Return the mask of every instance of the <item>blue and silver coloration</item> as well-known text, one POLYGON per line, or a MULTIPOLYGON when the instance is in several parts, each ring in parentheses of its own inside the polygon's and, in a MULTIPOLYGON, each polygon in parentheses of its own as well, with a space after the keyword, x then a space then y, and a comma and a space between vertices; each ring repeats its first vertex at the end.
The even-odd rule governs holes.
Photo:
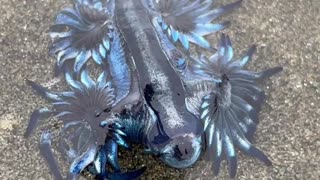
POLYGON ((81 73, 80 81, 74 79, 74 75, 69 70, 65 74, 65 78, 70 88, 69 91, 61 92, 53 92, 29 80, 28 84, 40 95, 52 103, 52 109, 43 108, 34 112, 31 117, 30 123, 27 129, 26 136, 29 136, 33 131, 40 119, 45 116, 52 116, 57 118, 65 124, 76 121, 84 121, 94 132, 94 140, 100 144, 104 144, 106 131, 100 127, 100 122, 107 117, 109 117, 110 111, 113 107, 115 98, 114 91, 109 80, 106 72, 101 73, 96 82, 90 77, 86 68, 81 73))
POLYGON ((83 66, 91 57, 97 64, 101 65, 106 59, 107 53, 110 49, 110 42, 112 38, 112 33, 113 27, 112 22, 112 4, 106 0, 74 0, 74 4, 73 8, 67 8, 61 11, 57 16, 54 25, 50 27, 50 36, 53 42, 50 48, 49 54, 57 58, 56 69, 57 73, 60 73, 62 68, 66 61, 74 60, 74 71, 78 73, 83 66))
MULTIPOLYGON (((129 147, 124 139, 127 135, 122 131, 126 128, 117 122, 102 121, 101 124, 102 128, 107 126, 110 132, 109 132, 104 145, 101 145, 99 150, 93 163, 90 165, 88 167, 89 172, 96 175, 96 179, 100 180, 111 179, 135 179, 142 175, 146 168, 147 167, 143 167, 135 171, 129 172, 124 172, 126 173, 121 172, 117 157, 118 149, 119 145, 128 149, 129 147), (107 172, 107 165, 110 164, 114 171, 113 173, 107 172)), ((77 172, 80 173, 81 171, 77 172)))
POLYGON ((215 54, 208 58, 200 54, 198 59, 194 59, 190 64, 191 71, 196 74, 203 77, 204 80, 215 82, 214 89, 209 90, 207 95, 203 96, 201 101, 197 95, 198 99, 190 102, 198 101, 198 115, 203 124, 203 128, 205 132, 206 142, 206 153, 209 159, 212 163, 214 174, 218 175, 223 153, 226 157, 229 165, 229 173, 231 177, 235 177, 237 168, 236 149, 237 148, 250 155, 262 161, 267 165, 271 165, 271 162, 264 153, 259 150, 250 143, 256 129, 258 122, 258 115, 265 98, 265 92, 259 87, 257 83, 283 70, 281 67, 272 68, 261 72, 253 72, 242 69, 250 60, 256 48, 253 46, 240 60, 233 60, 233 50, 229 36, 223 34, 218 46, 218 50, 215 54))
POLYGON ((183 168, 190 166, 195 162, 200 155, 200 145, 201 125, 196 117, 187 110, 185 103, 186 94, 181 80, 169 63, 164 52, 160 51, 161 47, 157 40, 157 35, 150 21, 148 12, 140 1, 134 1, 118 0, 115 8, 117 24, 123 35, 129 50, 134 58, 135 63, 139 80, 139 87, 143 100, 147 107, 146 109, 151 115, 151 119, 145 121, 150 121, 150 127, 146 133, 147 137, 146 145, 154 154, 159 155, 164 162, 172 167, 183 168))
MULTIPOLYGON (((31 135, 39 121, 53 116, 64 124, 59 136, 59 150, 70 162, 69 174, 66 179, 76 178, 85 169, 100 179, 136 179, 144 172, 145 168, 130 172, 121 173, 118 161, 118 146, 128 149, 130 143, 142 144, 147 151, 157 156, 167 165, 174 168, 187 168, 195 164, 200 158, 203 150, 207 161, 211 163, 214 174, 218 175, 221 161, 226 157, 229 167, 230 177, 235 177, 237 168, 236 147, 268 165, 272 164, 266 155, 250 143, 257 128, 259 112, 265 100, 265 92, 258 86, 259 82, 281 71, 281 67, 272 68, 258 73, 244 70, 244 66, 249 62, 255 50, 254 46, 239 60, 233 60, 234 53, 229 36, 222 34, 215 53, 208 58, 202 53, 192 54, 190 42, 200 49, 211 53, 216 50, 204 37, 226 28, 229 23, 213 24, 213 20, 223 14, 241 5, 241 0, 214 10, 212 0, 75 0, 73 9, 63 9, 57 16, 55 25, 51 27, 50 35, 54 40, 49 52, 57 58, 57 70, 63 74, 70 89, 65 92, 53 92, 31 81, 27 81, 37 93, 51 102, 52 108, 42 108, 34 111, 26 132, 26 138, 31 135), (90 66, 86 64, 89 59, 93 59, 103 71, 96 81, 92 79, 88 71, 90 66), (108 171, 109 164, 114 172, 108 171)), ((56 179, 63 179, 51 149, 52 133, 45 131, 41 137, 40 150, 56 179)))
MULTIPOLYGON (((86 67, 83 67, 79 80, 75 79, 73 74, 66 67, 65 74, 66 81, 70 87, 68 91, 60 92, 53 92, 29 80, 28 84, 40 95, 51 102, 52 107, 50 109, 46 108, 35 110, 32 114, 25 136, 29 137, 32 133, 40 121, 49 118, 56 118, 64 124, 58 138, 59 151, 70 163, 70 168, 67 178, 75 177, 90 164, 93 163, 95 174, 99 177, 124 177, 131 176, 135 177, 139 176, 145 170, 141 169, 135 172, 125 173, 121 173, 117 157, 118 149, 118 145, 128 149, 129 146, 122 136, 126 136, 121 125, 115 121, 111 112, 114 106, 115 99, 114 90, 108 76, 107 70, 100 74, 95 82, 89 75, 86 67), (114 170, 114 173, 106 172, 106 164, 109 163, 114 170)), ((40 145, 40 152, 46 160, 53 174, 56 179, 63 179, 61 173, 51 150, 51 132, 45 131, 42 135, 40 145)))
POLYGON ((186 50, 190 48, 189 41, 201 47, 208 49, 212 48, 210 44, 204 37, 205 36, 222 30, 226 28, 231 22, 224 22, 220 24, 213 24, 212 21, 219 17, 223 14, 235 8, 240 6, 241 0, 231 4, 221 7, 217 9, 213 9, 213 0, 197 0, 193 1, 187 0, 145 0, 149 6, 150 11, 157 20, 162 29, 173 42, 179 41, 186 50))

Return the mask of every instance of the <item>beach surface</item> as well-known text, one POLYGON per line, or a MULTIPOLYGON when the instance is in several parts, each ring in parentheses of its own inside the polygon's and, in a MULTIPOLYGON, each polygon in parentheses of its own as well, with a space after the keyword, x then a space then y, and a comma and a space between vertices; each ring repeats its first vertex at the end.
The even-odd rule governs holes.
MULTIPOLYGON (((320 179, 320 50, 320 0, 269 0, 245 0, 240 8, 216 21, 231 20, 231 27, 224 31, 231 36, 236 57, 241 57, 251 45, 257 44, 257 51, 247 69, 258 71, 277 66, 282 66, 284 71, 268 80, 263 85, 267 95, 267 102, 263 107, 260 116, 260 122, 252 143, 265 152, 273 162, 273 166, 267 167, 258 161, 242 153, 238 153, 238 168, 237 179, 320 179)), ((23 137, 32 111, 36 108, 48 105, 44 100, 34 94, 29 86, 27 86, 25 80, 30 79, 54 89, 59 87, 58 79, 53 79, 53 65, 55 60, 47 55, 50 40, 47 32, 59 10, 69 6, 70 1, 62 0, 1 0, 0 35, 0 180, 46 180, 53 179, 39 153, 38 145, 41 132, 45 126, 40 126, 34 136, 28 140, 23 137)), ((141 148, 137 147, 132 153, 120 152, 121 165, 126 169, 133 169, 146 165, 148 169, 142 179, 197 179, 201 180, 212 179, 210 164, 200 161, 192 168, 184 170, 178 170, 167 167, 156 158, 150 155, 143 154, 141 148)), ((218 179, 228 179, 227 166, 224 161, 218 179)), ((217 0, 216 7, 233 2, 233 0, 217 0)), ((208 37, 212 43, 216 44, 219 33, 208 37)))

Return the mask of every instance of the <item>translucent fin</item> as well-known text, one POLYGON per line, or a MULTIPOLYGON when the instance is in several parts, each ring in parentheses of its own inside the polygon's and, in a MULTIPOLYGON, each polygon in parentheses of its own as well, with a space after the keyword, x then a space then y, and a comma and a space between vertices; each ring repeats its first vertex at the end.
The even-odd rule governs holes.
POLYGON ((75 72, 78 74, 82 68, 86 63, 91 56, 91 51, 88 51, 83 49, 75 59, 74 69, 74 73, 75 72))
POLYGON ((110 74, 112 76, 113 84, 115 88, 116 98, 116 103, 123 99, 124 98, 128 95, 131 87, 131 70, 129 66, 128 65, 128 60, 129 58, 125 49, 125 45, 123 45, 123 41, 121 38, 120 34, 116 29, 113 33, 113 37, 114 37, 112 45, 110 50, 110 54, 108 60, 108 62, 110 74))
POLYGON ((216 82, 221 81, 222 76, 225 75, 227 76, 231 83, 242 83, 246 80, 245 84, 250 85, 254 84, 257 87, 256 83, 262 80, 282 71, 282 67, 277 67, 268 69, 261 72, 254 72, 242 69, 248 63, 256 49, 255 46, 251 47, 247 53, 239 60, 233 60, 234 52, 231 41, 229 36, 222 34, 220 40, 218 44, 218 48, 217 52, 209 57, 207 57, 201 54, 197 57, 190 58, 189 66, 191 71, 195 76, 199 76, 204 79, 208 80, 210 79, 216 82))
POLYGON ((42 97, 52 102, 52 101, 54 102, 61 101, 60 94, 55 92, 52 92, 48 89, 32 81, 28 80, 26 80, 27 84, 32 87, 33 90, 42 97))
POLYGON ((72 163, 69 170, 71 173, 78 174, 86 167, 92 162, 93 162, 96 155, 97 149, 96 145, 92 145, 88 147, 86 151, 75 159, 72 163))
POLYGON ((48 131, 44 131, 41 136, 40 145, 40 152, 42 156, 45 160, 49 167, 50 171, 56 180, 63 180, 63 177, 59 169, 60 169, 58 165, 51 149, 51 135, 48 131))
MULTIPOLYGON (((228 89, 222 85, 218 85, 216 89, 216 93, 212 93, 204 97, 199 109, 200 111, 200 119, 203 124, 204 134, 206 138, 206 159, 213 162, 212 168, 215 175, 218 175, 220 168, 220 163, 222 159, 222 151, 228 162, 229 170, 229 174, 231 178, 235 177, 237 170, 237 161, 235 148, 236 147, 252 156, 253 156, 262 161, 268 165, 271 163, 264 154, 249 143, 246 137, 251 137, 256 129, 257 113, 252 106, 246 103, 243 99, 232 94, 229 95, 228 89)), ((226 86, 230 86, 230 84, 225 84, 226 86)))
POLYGON ((170 39, 174 42, 180 41, 185 49, 189 49, 189 41, 201 47, 208 49, 212 49, 209 43, 204 37, 205 36, 216 32, 225 29, 229 24, 229 22, 218 24, 212 24, 211 22, 218 17, 227 12, 235 8, 239 7, 242 1, 241 0, 231 4, 222 7, 217 9, 212 9, 212 1, 204 0, 206 1, 198 0, 193 1, 183 0, 179 0, 163 1, 153 0, 148 3, 143 4, 151 11, 153 15, 157 17, 159 25, 162 27, 162 31, 164 31, 170 39))
POLYGON ((108 163, 110 163, 116 172, 120 171, 120 167, 118 161, 118 144, 113 141, 114 140, 109 140, 106 144, 107 153, 107 157, 108 163))
POLYGON ((42 108, 34 111, 31 116, 28 126, 24 135, 25 138, 29 138, 30 136, 33 132, 37 126, 39 121, 40 121, 44 119, 49 118, 51 116, 55 114, 55 113, 50 110, 46 108, 42 108))
POLYGON ((254 157, 258 159, 264 163, 268 166, 272 165, 272 163, 268 158, 263 152, 259 150, 250 143, 246 138, 240 129, 237 123, 236 116, 234 113, 229 111, 229 116, 231 120, 230 127, 232 130, 232 135, 235 143, 238 148, 243 151, 249 155, 254 157))
POLYGON ((66 60, 72 60, 74 63, 74 71, 79 72, 84 64, 92 57, 95 62, 100 65, 104 62, 111 45, 111 39, 109 35, 113 28, 113 17, 114 1, 107 2, 95 1, 78 1, 74 1, 74 8, 67 8, 60 11, 56 18, 54 25, 50 27, 49 33, 53 42, 49 50, 49 54, 56 57, 58 62, 57 64, 58 72, 63 72, 62 68, 66 60))
POLYGON ((83 72, 82 70, 80 78, 81 82, 86 86, 86 88, 90 89, 88 88, 94 88, 92 87, 96 86, 96 84, 90 76, 87 70, 88 69, 84 67, 83 72))

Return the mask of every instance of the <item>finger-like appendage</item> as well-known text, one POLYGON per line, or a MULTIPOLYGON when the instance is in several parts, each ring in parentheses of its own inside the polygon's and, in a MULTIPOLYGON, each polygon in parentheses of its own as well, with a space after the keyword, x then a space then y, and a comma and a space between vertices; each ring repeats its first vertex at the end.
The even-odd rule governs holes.
POLYGON ((252 145, 247 139, 242 131, 241 131, 236 119, 237 118, 237 114, 236 114, 231 111, 229 111, 230 123, 230 128, 232 128, 232 134, 231 132, 235 144, 238 148, 249 155, 254 157, 265 163, 265 164, 269 166, 273 164, 272 163, 264 153, 252 145))
POLYGON ((244 111, 248 114, 250 118, 256 121, 258 120, 258 114, 256 110, 249 104, 240 97, 235 95, 230 95, 232 96, 231 99, 234 105, 235 105, 244 111))
POLYGON ((263 71, 261 72, 253 72, 245 70, 239 70, 235 72, 235 73, 230 76, 230 78, 237 80, 247 81, 249 83, 254 83, 254 82, 263 80, 272 76, 282 71, 284 69, 281 67, 274 67, 276 68, 271 68, 263 71))
POLYGON ((37 126, 39 121, 50 117, 50 116, 54 115, 54 112, 46 108, 42 108, 34 111, 31 116, 28 126, 24 135, 25 138, 29 138, 30 136, 33 132, 37 126))
POLYGON ((81 90, 80 91, 84 89, 84 84, 83 86, 80 82, 76 81, 73 75, 70 71, 71 70, 66 70, 65 75, 65 79, 68 84, 73 88, 77 90, 81 90))
POLYGON ((239 61, 239 65, 242 67, 246 65, 251 60, 253 55, 256 51, 256 47, 255 45, 251 47, 247 52, 239 61))
POLYGON ((248 51, 243 57, 238 60, 234 60, 233 57, 234 53, 231 42, 230 37, 224 34, 222 34, 219 42, 217 52, 208 58, 206 56, 202 55, 197 58, 189 58, 190 62, 189 65, 192 73, 197 77, 199 76, 206 79, 209 78, 215 81, 221 80, 222 76, 226 75, 231 84, 236 83, 245 86, 258 86, 257 83, 262 80, 282 71, 282 67, 277 67, 268 69, 261 72, 254 72, 242 69, 251 59, 253 54, 256 50, 256 46, 251 47, 248 51))
POLYGON ((58 93, 52 92, 48 89, 32 81, 28 80, 26 80, 27 84, 32 87, 33 90, 42 97, 52 102, 52 101, 54 102, 59 101, 62 99, 60 98, 58 93))
POLYGON ((96 84, 90 76, 89 74, 86 66, 84 66, 82 71, 81 72, 80 79, 83 85, 84 84, 88 89, 94 87, 96 84))
POLYGON ((81 173, 81 171, 91 163, 94 161, 97 151, 97 145, 93 144, 89 146, 85 152, 74 160, 71 165, 69 171, 70 173, 77 174, 81 173))
POLYGON ((232 44, 231 40, 229 36, 226 37, 225 50, 225 56, 224 54, 225 61, 229 62, 230 61, 232 60, 234 53, 232 46, 232 44))
POLYGON ((253 107, 255 107, 256 111, 259 112, 260 112, 262 104, 266 101, 265 100, 266 96, 265 93, 253 94, 247 89, 243 87, 239 86, 236 86, 232 88, 232 93, 240 97, 241 97, 253 107))
MULTIPOLYGON (((267 165, 271 165, 271 162, 266 155, 248 142, 253 136, 256 129, 260 110, 265 100, 265 93, 261 87, 259 87, 258 81, 262 80, 282 71, 282 67, 277 67, 265 70, 261 72, 253 72, 242 68, 248 63, 256 49, 254 45, 240 60, 232 60, 233 51, 230 39, 227 35, 222 34, 218 47, 218 51, 209 58, 202 55, 197 58, 190 58, 190 68, 195 77, 200 77, 200 80, 209 80, 214 81, 216 86, 206 94, 201 94, 201 89, 193 92, 193 97, 201 96, 203 98, 201 103, 195 103, 197 106, 192 109, 193 111, 198 109, 200 119, 203 123, 203 128, 207 146, 206 150, 207 158, 213 162, 213 170, 214 174, 218 174, 220 166, 221 156, 220 154, 223 150, 229 164, 229 173, 232 178, 236 175, 237 163, 235 151, 236 147, 254 157, 262 161, 267 165)), ((196 102, 189 101, 190 104, 196 102)))
POLYGON ((114 2, 103 3, 100 1, 75 1, 73 8, 67 8, 63 10, 58 14, 54 25, 50 27, 49 33, 53 42, 51 48, 50 46, 49 54, 57 58, 57 73, 63 72, 63 65, 69 61, 74 65, 73 69, 77 74, 91 57, 97 64, 101 65, 110 49, 111 43, 111 39, 110 34, 113 29, 112 20, 114 6, 114 2))
POLYGON ((228 92, 230 84, 226 83, 224 79, 221 84, 217 86, 216 92, 204 97, 201 105, 200 106, 200 118, 203 124, 206 140, 206 158, 213 163, 212 168, 214 175, 218 175, 222 158, 222 153, 223 151, 228 163, 230 177, 235 177, 237 170, 237 160, 235 148, 237 147, 264 162, 268 165, 269 163, 268 158, 260 151, 251 145, 247 139, 247 137, 251 137, 256 129, 257 119, 258 118, 257 113, 253 107, 240 97, 235 97, 235 95, 228 92))
POLYGON ((255 120, 251 118, 250 117, 248 113, 236 106, 232 106, 232 107, 229 111, 229 113, 233 114, 236 116, 234 121, 236 121, 239 126, 239 129, 245 134, 246 138, 251 139, 255 133, 257 124, 255 120))
POLYGON ((271 68, 266 70, 259 73, 259 79, 265 79, 270 77, 276 74, 281 72, 283 69, 282 67, 274 67, 276 68, 271 68))
POLYGON ((58 165, 51 149, 51 134, 47 131, 46 131, 41 135, 40 146, 40 153, 47 163, 49 167, 50 171, 56 180, 63 180, 63 177, 59 169, 60 169, 58 165))
POLYGON ((239 141, 238 144, 240 148, 242 148, 243 151, 247 153, 247 154, 256 158, 263 162, 265 165, 270 166, 272 165, 272 163, 266 155, 260 150, 253 146, 247 142, 241 142, 244 143, 245 144, 240 144, 240 143, 239 141))
POLYGON ((117 95, 115 102, 116 103, 123 99, 124 98, 128 95, 132 84, 131 79, 132 74, 129 65, 127 61, 128 59, 128 53, 126 50, 122 40, 121 37, 119 30, 115 30, 112 34, 113 34, 113 38, 112 45, 110 50, 110 54, 107 59, 108 61, 109 71, 113 81, 113 85, 115 88, 115 92, 117 95))
POLYGON ((71 47, 65 50, 60 51, 57 55, 57 72, 62 71, 65 63, 70 61, 71 60, 75 58, 79 55, 80 51, 81 50, 71 47))
POLYGON ((83 49, 77 57, 76 56, 74 67, 74 72, 77 74, 79 74, 80 71, 86 63, 91 56, 91 51, 86 51, 88 50, 83 49))
POLYGON ((127 149, 129 148, 129 146, 127 142, 121 137, 122 136, 116 133, 114 135, 113 133, 113 138, 112 139, 119 145, 127 149))
POLYGON ((218 116, 219 120, 217 122, 215 129, 215 133, 213 139, 212 145, 209 150, 212 152, 212 149, 214 154, 214 155, 212 167, 214 175, 218 175, 220 171, 220 166, 222 159, 223 146, 222 141, 222 132, 221 125, 222 127, 221 115, 218 116))
POLYGON ((211 1, 202 1, 198 0, 194 1, 188 1, 174 0, 170 1, 153 1, 149 4, 149 8, 154 13, 152 13, 157 20, 157 24, 153 23, 156 27, 159 34, 166 34, 168 38, 172 40, 173 43, 180 41, 185 50, 189 50, 189 41, 201 47, 212 50, 213 49, 209 43, 204 36, 211 34, 224 29, 231 23, 227 22, 222 23, 216 24, 211 23, 214 19, 231 10, 235 8, 240 6, 241 1, 236 2, 222 7, 217 9, 213 9, 211 1))
MULTIPOLYGON (((228 122, 224 122, 223 125, 223 142, 224 152, 226 156, 228 163, 229 169, 228 167, 229 172, 229 176, 232 178, 234 178, 236 174, 237 170, 237 159, 233 140, 231 134, 231 130, 228 122)), ((230 117, 223 110, 222 115, 222 119, 230 119, 230 117)))
MULTIPOLYGON (((235 80, 231 82, 233 88, 232 90, 233 92, 237 89, 241 89, 244 91, 238 91, 235 93, 232 93, 238 96, 243 98, 245 93, 249 93, 249 94, 252 98, 256 98, 258 100, 255 102, 259 103, 258 102, 260 103, 259 107, 260 106, 264 103, 265 97, 265 93, 257 84, 253 83, 247 83, 239 80, 235 80)), ((252 106, 256 109, 257 106, 252 106)))
POLYGON ((108 163, 110 163, 113 168, 114 168, 115 172, 119 172, 120 170, 120 168, 118 160, 118 144, 112 140, 108 140, 106 143, 105 148, 107 152, 107 157, 108 163))
POLYGON ((106 176, 107 160, 107 150, 103 147, 99 149, 97 156, 94 162, 93 162, 97 176, 98 180, 100 178, 102 178, 106 176))

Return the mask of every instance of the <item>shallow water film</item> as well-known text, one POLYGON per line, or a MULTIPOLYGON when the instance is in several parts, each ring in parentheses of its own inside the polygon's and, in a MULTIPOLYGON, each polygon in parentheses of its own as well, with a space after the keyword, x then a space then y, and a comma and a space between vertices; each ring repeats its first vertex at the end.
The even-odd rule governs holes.
MULTIPOLYGON (((131 31, 150 28, 136 25, 143 22, 130 21, 131 26, 125 27, 124 23, 128 19, 118 19, 118 25, 125 37, 117 38, 119 34, 109 25, 108 16, 96 13, 91 17, 88 8, 78 8, 79 13, 87 15, 86 21, 97 21, 102 26, 107 28, 102 31, 95 29, 93 35, 85 36, 83 32, 72 31, 76 37, 86 37, 74 44, 76 48, 98 48, 99 57, 103 59, 104 50, 113 53, 118 59, 109 63, 107 67, 109 76, 91 69, 98 69, 102 63, 93 55, 86 65, 79 60, 78 66, 56 66, 57 59, 47 52, 53 43, 48 32, 71 30, 59 27, 51 28, 61 10, 68 7, 72 8, 72 1, 62 0, 43 0, 39 1, 25 0, 1 0, 0 13, 0 100, 0 179, 38 179, 55 179, 42 155, 46 150, 46 145, 40 152, 40 139, 46 140, 42 133, 49 128, 52 132, 51 136, 55 140, 51 144, 54 148, 53 153, 64 177, 70 171, 82 170, 81 159, 89 160, 90 153, 94 151, 91 160, 101 155, 101 143, 111 150, 108 167, 117 172, 116 154, 122 172, 137 170, 145 166, 147 168, 139 179, 227 179, 234 176, 238 179, 319 179, 320 165, 319 157, 320 153, 320 29, 320 2, 316 0, 267 1, 261 0, 243 0, 241 5, 218 17, 213 23, 221 23, 216 32, 205 37, 206 42, 200 37, 194 38, 178 37, 175 30, 184 29, 183 33, 197 27, 185 18, 195 18, 187 13, 178 20, 184 24, 175 23, 164 11, 162 19, 157 21, 161 26, 153 26, 168 32, 184 54, 188 48, 193 53, 208 49, 205 54, 208 58, 196 57, 188 65, 191 71, 183 71, 186 64, 169 60, 171 55, 163 56, 169 59, 167 66, 160 63, 159 68, 169 80, 179 76, 186 86, 176 85, 175 89, 168 85, 170 91, 169 95, 175 94, 179 96, 172 106, 195 102, 192 98, 185 101, 178 100, 191 94, 178 91, 193 83, 192 78, 201 78, 205 81, 211 80, 217 90, 203 97, 201 108, 193 106, 181 110, 189 110, 203 121, 203 136, 208 140, 195 143, 192 130, 181 129, 189 135, 177 138, 175 132, 170 128, 181 125, 176 121, 162 121, 165 132, 156 143, 150 140, 160 137, 153 134, 157 129, 148 130, 146 139, 147 143, 130 144, 132 150, 126 150, 125 133, 134 141, 141 141, 140 136, 130 133, 140 130, 140 125, 132 124, 130 120, 134 118, 141 120, 153 117, 148 110, 154 111, 157 117, 181 117, 172 111, 156 111, 164 107, 161 101, 148 99, 157 95, 157 87, 148 88, 153 77, 147 62, 135 59, 138 75, 144 81, 139 86, 143 87, 145 105, 152 108, 141 107, 146 114, 120 111, 128 101, 133 102, 135 95, 132 84, 123 80, 137 81, 136 77, 124 70, 134 65, 120 66, 118 62, 126 61, 128 56, 145 58, 148 54, 148 49, 143 47, 134 47, 134 41, 127 41, 127 46, 121 55, 122 40, 131 36, 131 31), (227 100, 229 87, 244 82, 240 79, 249 77, 254 80, 268 77, 260 86, 265 92, 266 96, 259 95, 254 101, 258 114, 259 123, 252 132, 238 129, 231 132, 225 130, 229 126, 241 127, 231 123, 212 123, 210 119, 222 117, 229 119, 243 111, 234 109, 226 110, 236 99, 227 100), (166 138, 170 139, 169 145, 190 140, 194 146, 200 147, 192 154, 197 154, 199 149, 215 149, 219 142, 210 139, 213 124, 223 129, 226 137, 233 133, 244 136, 266 156, 259 151, 239 150, 238 146, 232 152, 233 146, 226 138, 222 140, 223 159, 220 166, 219 155, 209 158, 203 152, 195 164, 188 161, 180 162, 193 164, 189 167, 180 169, 171 168, 173 162, 180 166, 171 156, 161 156, 169 150, 178 150, 179 160, 191 156, 187 144, 184 155, 179 146, 162 146, 157 144, 166 144, 166 138), (46 94, 34 82, 55 92, 64 92, 70 86, 76 89, 79 84, 88 89, 93 86, 104 87, 102 96, 97 91, 75 94, 79 101, 71 101, 68 93, 63 94, 64 102, 76 104, 73 108, 76 118, 84 117, 83 121, 74 121, 60 112, 65 110, 61 99, 51 104, 36 94, 32 88, 40 90, 44 97, 55 100, 56 96, 46 94), (34 109, 56 107, 66 121, 62 122, 57 118, 40 123, 28 139, 25 133, 33 130, 28 124, 34 109), (66 146, 71 147, 64 138, 62 147, 58 138, 67 136, 73 144, 67 129, 77 123, 81 125, 73 135, 81 138, 77 139, 76 152, 66 151, 66 146), (113 120, 120 117, 125 124, 104 124, 103 121, 113 110, 122 113, 111 118, 113 120), (253 55, 251 60, 244 69, 263 73, 251 75, 234 72, 232 68, 244 65, 253 55), (90 107, 83 111, 78 109, 93 105, 85 98, 91 94, 97 94, 98 110, 90 107), (215 116, 206 114, 206 103, 215 102, 216 107, 221 113, 215 116), (74 83, 71 77, 67 84, 64 78, 68 72, 79 73, 81 81, 74 83), (227 48, 221 56, 225 58, 218 66, 216 60, 223 47, 229 47, 229 37, 232 42, 233 51, 227 48), (95 40, 100 39, 104 49, 96 47, 95 40), (91 118, 91 114, 100 121, 94 122, 85 120, 91 118), (151 153, 145 152, 146 145, 152 146, 151 153), (104 138, 112 138, 115 143, 104 142, 104 138), (227 63, 232 57, 240 63, 227 63), (274 67, 283 67, 282 71, 276 68, 269 71, 263 71, 274 67), (130 131, 123 130, 122 126, 130 126, 130 131), (102 126, 111 133, 104 134, 102 126), (93 85, 88 77, 95 77, 93 85), (260 108, 260 101, 265 98, 265 102, 260 108), (173 25, 166 28, 163 22, 173 25), (233 152, 237 155, 235 164, 233 152), (209 57, 217 51, 217 56, 209 57), (132 95, 126 99, 129 93, 129 88, 132 95), (59 134, 63 128, 64 136, 59 134), (64 74, 56 77, 57 72, 64 74), (108 85, 109 79, 113 87, 108 85), (89 74, 83 69, 89 69, 89 74), (202 48, 195 48, 195 44, 202 48), (244 152, 251 153, 252 157, 244 152), (173 68, 169 71, 170 64, 173 68), (134 53, 128 54, 129 50, 134 53)), ((81 174, 80 179, 94 179, 93 170, 87 167, 81 174)), ((213 9, 237 2, 234 0, 216 0, 213 9)), ((166 3, 161 4, 152 10, 165 10, 166 3)), ((157 55, 152 47, 159 47, 150 43, 150 51, 157 55)), ((117 173, 110 173, 109 178, 119 177, 117 173)), ((199 84, 192 92, 203 90, 199 84)), ((230 92, 240 96, 242 92, 230 92)), ((114 8, 124 9, 125 5, 114 8)), ((171 110, 171 105, 167 102, 167 107, 171 110)), ((131 10, 126 11, 129 18, 131 10)), ((153 37, 151 32, 146 37, 153 37)), ((92 27, 86 23, 87 29, 92 27)), ((136 174, 130 174, 131 179, 136 174)), ((160 87, 161 91, 168 90, 160 87)))

